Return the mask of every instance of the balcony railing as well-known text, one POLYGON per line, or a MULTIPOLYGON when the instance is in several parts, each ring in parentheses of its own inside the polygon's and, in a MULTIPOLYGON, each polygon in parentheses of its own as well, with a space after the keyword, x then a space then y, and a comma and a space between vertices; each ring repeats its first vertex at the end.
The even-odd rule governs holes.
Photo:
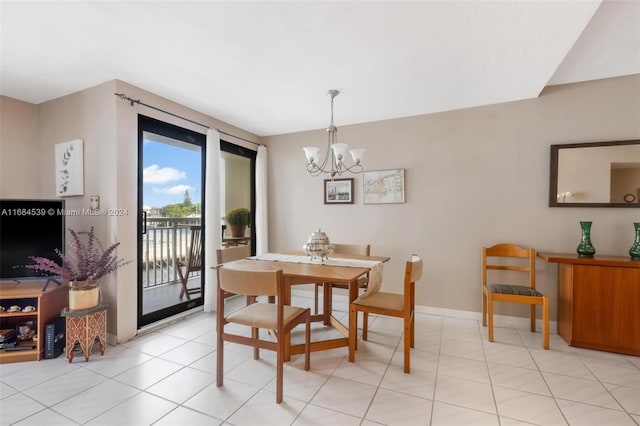
MULTIPOLYGON (((142 237, 142 280, 144 289, 177 282, 179 278, 177 270, 178 262, 186 260, 191 239, 190 226, 199 225, 201 221, 200 217, 192 218, 157 218, 147 217, 146 233, 142 237)), ((193 273, 191 277, 199 275, 197 273, 193 273)))

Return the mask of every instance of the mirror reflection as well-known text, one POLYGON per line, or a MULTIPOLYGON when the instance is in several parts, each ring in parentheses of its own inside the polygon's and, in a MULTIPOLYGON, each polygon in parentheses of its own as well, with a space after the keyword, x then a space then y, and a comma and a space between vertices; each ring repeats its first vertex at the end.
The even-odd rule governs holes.
POLYGON ((579 144, 551 145, 551 175, 549 201, 551 206, 565 206, 640 207, 640 140, 579 144))

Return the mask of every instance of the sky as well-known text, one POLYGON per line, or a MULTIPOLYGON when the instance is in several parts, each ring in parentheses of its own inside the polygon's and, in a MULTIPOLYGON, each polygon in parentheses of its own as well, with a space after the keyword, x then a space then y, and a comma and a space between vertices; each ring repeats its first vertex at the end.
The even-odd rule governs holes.
POLYGON ((162 207, 168 204, 182 203, 184 199, 184 192, 188 189, 192 202, 197 203, 202 195, 201 178, 201 154, 198 147, 193 146, 197 151, 191 150, 165 143, 145 139, 143 157, 143 206, 148 207, 162 207))

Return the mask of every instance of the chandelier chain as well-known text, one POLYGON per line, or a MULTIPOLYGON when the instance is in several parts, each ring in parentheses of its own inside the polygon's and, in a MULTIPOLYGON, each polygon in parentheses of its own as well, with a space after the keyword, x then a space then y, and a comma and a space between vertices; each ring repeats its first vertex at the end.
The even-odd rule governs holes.
POLYGON ((334 98, 339 94, 339 90, 329 90, 328 94, 330 97, 330 124, 327 128, 327 151, 320 164, 318 164, 319 154, 319 149, 315 147, 308 147, 304 148, 308 160, 306 168, 309 173, 313 176, 317 176, 321 174, 329 174, 332 180, 336 175, 340 176, 344 173, 349 172, 355 174, 361 173, 364 169, 360 161, 365 150, 361 149, 356 149, 351 151, 355 163, 348 167, 344 162, 344 155, 348 145, 337 142, 337 128, 334 123, 334 98))

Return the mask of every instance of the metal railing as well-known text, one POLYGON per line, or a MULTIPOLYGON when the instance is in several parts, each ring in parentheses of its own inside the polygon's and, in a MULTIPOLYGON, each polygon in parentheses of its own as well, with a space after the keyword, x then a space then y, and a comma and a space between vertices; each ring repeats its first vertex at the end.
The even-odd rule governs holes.
MULTIPOLYGON (((192 218, 163 218, 147 217, 146 232, 142 237, 142 282, 145 289, 176 282, 179 280, 178 271, 178 262, 185 261, 188 253, 191 237, 190 226, 199 225, 201 221, 200 217, 192 218)), ((191 276, 198 276, 197 272, 191 276)))

